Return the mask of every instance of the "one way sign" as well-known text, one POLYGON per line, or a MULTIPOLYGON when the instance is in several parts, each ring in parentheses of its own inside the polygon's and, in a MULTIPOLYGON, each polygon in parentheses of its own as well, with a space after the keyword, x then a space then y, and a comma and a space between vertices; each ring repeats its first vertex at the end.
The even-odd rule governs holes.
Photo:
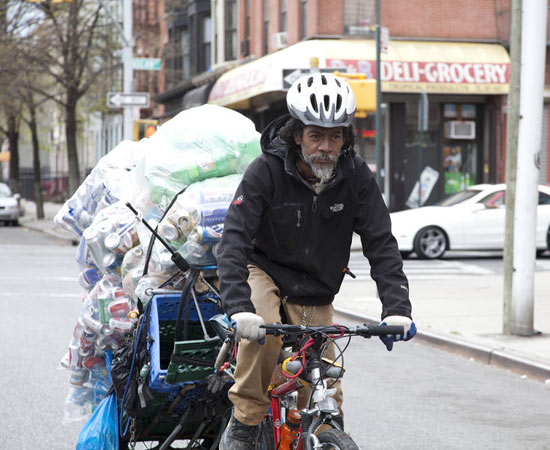
POLYGON ((143 92, 128 93, 116 92, 109 92, 107 95, 107 106, 110 108, 135 107, 145 108, 149 107, 150 103, 149 93, 143 92))

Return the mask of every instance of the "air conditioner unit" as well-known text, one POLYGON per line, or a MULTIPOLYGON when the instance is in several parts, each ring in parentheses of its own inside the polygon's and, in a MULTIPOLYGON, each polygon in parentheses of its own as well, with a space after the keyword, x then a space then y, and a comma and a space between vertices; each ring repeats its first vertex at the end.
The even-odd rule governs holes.
POLYGON ((273 34, 273 46, 274 50, 278 50, 286 47, 287 45, 287 32, 281 32, 273 34))
POLYGON ((476 133, 475 121, 447 121, 445 124, 445 137, 448 139, 475 139, 476 133))

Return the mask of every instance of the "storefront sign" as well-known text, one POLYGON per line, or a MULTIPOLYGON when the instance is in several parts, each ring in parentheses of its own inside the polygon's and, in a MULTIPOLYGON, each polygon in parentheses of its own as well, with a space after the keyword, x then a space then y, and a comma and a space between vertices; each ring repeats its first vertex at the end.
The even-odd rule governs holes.
POLYGON ((235 68, 233 76, 218 81, 214 86, 209 96, 209 102, 216 103, 216 100, 221 98, 228 97, 232 95, 260 85, 264 83, 270 70, 270 64, 260 64, 255 67, 251 67, 247 70, 241 70, 240 72, 235 68))
MULTIPOLYGON (((508 92, 509 70, 509 63, 461 63, 437 62, 381 61, 381 70, 382 90, 386 92, 420 92, 425 91, 434 93, 439 92, 446 93, 450 92, 467 93, 504 93, 508 92)), ((376 78, 376 61, 327 59, 327 66, 345 68, 351 73, 365 73, 370 78, 376 78)))

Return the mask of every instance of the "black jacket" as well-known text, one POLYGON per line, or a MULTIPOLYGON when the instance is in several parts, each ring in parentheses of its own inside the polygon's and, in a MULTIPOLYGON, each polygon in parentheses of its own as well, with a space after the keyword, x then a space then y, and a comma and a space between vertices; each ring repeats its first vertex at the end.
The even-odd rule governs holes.
POLYGON ((372 278, 376 281, 383 306, 382 317, 389 315, 401 315, 411 317, 408 283, 402 269, 402 261, 395 239, 391 233, 390 217, 375 180, 366 163, 350 148, 344 149, 340 155, 335 176, 319 195, 300 175, 296 165, 295 152, 276 134, 289 116, 283 116, 269 124, 261 136, 262 154, 252 162, 244 174, 225 219, 224 230, 217 258, 223 307, 229 316, 238 312, 256 312, 250 298, 247 263, 254 264, 270 275, 289 302, 305 305, 330 305, 340 288, 349 259, 353 232, 360 234, 364 255, 370 260, 372 278))

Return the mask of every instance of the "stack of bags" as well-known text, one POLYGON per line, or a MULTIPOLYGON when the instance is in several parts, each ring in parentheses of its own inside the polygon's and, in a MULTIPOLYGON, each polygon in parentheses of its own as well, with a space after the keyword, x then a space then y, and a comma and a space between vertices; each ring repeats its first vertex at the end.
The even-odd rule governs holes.
POLYGON ((125 204, 129 201, 169 245, 176 250, 192 265, 215 266, 217 249, 222 233, 226 213, 242 174, 250 162, 260 154, 259 134, 250 120, 235 111, 212 105, 205 105, 182 112, 161 126, 153 136, 138 143, 123 141, 99 162, 72 197, 64 204, 54 219, 57 224, 77 234, 80 238, 76 259, 80 269, 79 282, 86 291, 80 313, 66 354, 60 364, 70 370, 70 385, 65 404, 65 422, 87 418, 109 389, 104 352, 117 350, 129 339, 138 316, 137 302, 147 303, 152 296, 152 290, 160 288, 181 289, 183 277, 171 260, 171 253, 157 240, 151 241, 151 232, 125 204))

